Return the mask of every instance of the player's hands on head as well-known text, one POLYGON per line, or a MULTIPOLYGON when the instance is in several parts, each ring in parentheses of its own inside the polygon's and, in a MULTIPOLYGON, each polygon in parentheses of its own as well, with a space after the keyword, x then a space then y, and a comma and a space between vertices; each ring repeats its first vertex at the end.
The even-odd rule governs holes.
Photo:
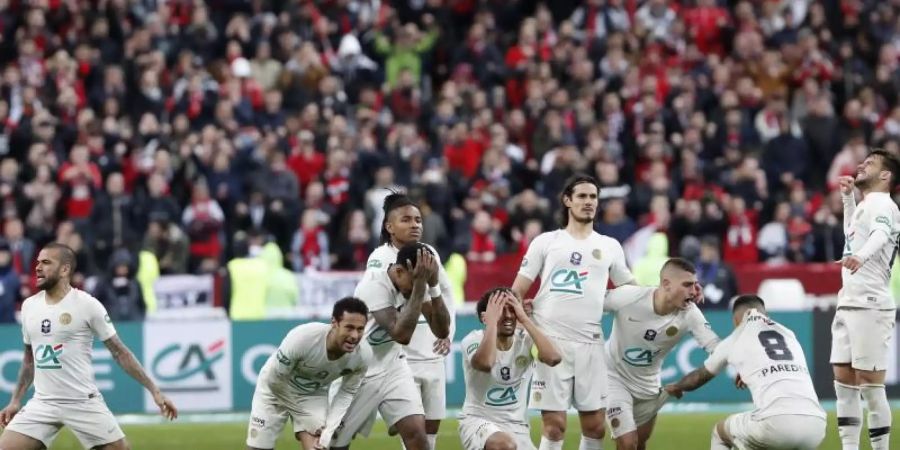
POLYGON ((153 392, 153 397, 154 401, 159 408, 161 415, 169 420, 173 420, 177 418, 178 412, 173 402, 164 395, 159 391, 153 392))
POLYGON ((533 313, 533 305, 534 299, 532 298, 526 298, 522 300, 523 306, 523 308, 525 312, 530 317, 533 313))
POLYGON ((851 274, 855 274, 863 265, 863 261, 859 258, 853 255, 849 255, 840 260, 835 262, 843 267, 850 270, 851 274))
POLYGON ((436 275, 437 269, 436 263, 434 257, 431 252, 424 248, 419 250, 418 251, 416 263, 414 267, 409 267, 413 274, 414 279, 419 280, 427 280, 436 275))
POLYGON ((693 303, 699 305, 705 303, 705 298, 702 285, 699 282, 695 284, 695 291, 693 294, 693 303))
POLYGON ((498 291, 493 293, 490 297, 483 317, 484 323, 488 325, 493 324, 497 324, 502 315, 506 303, 505 292, 503 291, 498 291))
POLYGON ((673 384, 669 384, 671 385, 666 385, 664 389, 669 395, 678 399, 681 399, 683 395, 683 391, 673 384))
POLYGON ((6 427, 10 423, 14 417, 20 410, 20 405, 11 403, 4 408, 0 411, 0 426, 6 427))
POLYGON ((838 179, 839 188, 842 194, 847 195, 851 194, 853 192, 854 184, 854 177, 850 176, 840 176, 838 179))
POLYGON ((518 299, 515 295, 510 292, 506 292, 506 299, 508 304, 512 307, 518 321, 521 322, 529 318, 524 308, 523 302, 518 299))
POLYGON ((437 355, 444 356, 449 354, 451 343, 450 339, 444 338, 442 339, 437 339, 433 346, 433 352, 437 355))

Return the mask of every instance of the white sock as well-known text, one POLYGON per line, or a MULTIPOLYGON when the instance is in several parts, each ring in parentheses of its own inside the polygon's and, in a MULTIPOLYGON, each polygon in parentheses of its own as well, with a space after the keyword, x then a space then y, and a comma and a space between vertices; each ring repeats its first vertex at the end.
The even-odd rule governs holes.
POLYGON ((436 448, 436 443, 437 435, 435 434, 428 434, 427 437, 428 442, 430 450, 435 450, 436 448))
POLYGON ((539 446, 539 450, 562 450, 563 445, 564 441, 563 440, 557 441, 551 441, 546 437, 542 435, 539 446))
POLYGON ((592 438, 582 435, 579 446, 579 450, 602 450, 603 439, 598 439, 592 438))
POLYGON ((866 402, 868 413, 867 422, 869 433, 870 442, 873 450, 887 450, 889 447, 889 438, 892 419, 890 406, 888 402, 884 385, 878 384, 865 384, 860 386, 860 390, 862 397, 866 402))
POLYGON ((862 407, 860 399, 860 391, 858 387, 848 385, 835 381, 834 383, 836 395, 837 424, 843 450, 858 450, 859 446, 861 425, 862 407))
POLYGON ((718 425, 714 425, 712 435, 711 437, 710 450, 728 450, 731 448, 723 441, 719 435, 718 430, 718 425))

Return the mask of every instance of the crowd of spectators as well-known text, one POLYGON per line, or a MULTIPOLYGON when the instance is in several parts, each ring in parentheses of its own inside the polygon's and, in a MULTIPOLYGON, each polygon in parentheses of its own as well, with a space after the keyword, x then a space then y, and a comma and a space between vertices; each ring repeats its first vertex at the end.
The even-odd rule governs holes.
POLYGON ((532 237, 554 226, 558 192, 570 174, 587 171, 603 185, 599 231, 624 241, 646 228, 668 233, 670 253, 700 256, 703 241, 726 263, 830 261, 840 257, 843 240, 837 176, 852 173, 871 145, 900 151, 900 1, 894 0, 394 0, 0 0, 0 210, 4 240, 0 244, 0 284, 27 296, 34 249, 53 239, 77 249, 80 278, 132 268, 124 257, 146 249, 157 255, 162 273, 214 272, 231 258, 253 250, 246 242, 260 236, 278 244, 292 270, 361 270, 379 235, 382 201, 391 188, 405 188, 422 206, 428 239, 445 254, 458 251, 471 261, 490 262, 503 253, 523 253, 532 237))

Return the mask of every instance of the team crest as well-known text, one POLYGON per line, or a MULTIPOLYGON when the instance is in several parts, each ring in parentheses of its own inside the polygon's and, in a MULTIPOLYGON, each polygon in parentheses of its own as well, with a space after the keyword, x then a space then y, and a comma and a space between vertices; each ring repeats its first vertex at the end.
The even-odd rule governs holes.
POLYGON ((610 422, 611 426, 614 428, 618 428, 620 424, 620 422, 618 418, 613 418, 610 422))
POLYGON ((44 334, 49 334, 51 331, 51 321, 48 319, 43 319, 41 322, 41 332, 44 334))
POLYGON ((528 264, 528 260, 526 256, 522 261, 520 267, 523 268, 527 266, 528 264))
POLYGON ((72 316, 68 313, 62 313, 59 318, 59 320, 62 325, 66 325, 70 324, 72 320, 72 316))
POLYGON ((258 434, 258 433, 257 429, 251 428, 250 432, 250 436, 253 438, 256 438, 258 434))
POLYGON ((602 258, 602 254, 600 249, 599 248, 592 250, 592 256, 597 260, 601 260, 602 258))
POLYGON ((532 396, 534 402, 538 402, 541 400, 542 396, 540 392, 534 392, 532 396))
POLYGON ((678 332, 679 331, 677 327, 675 326, 669 326, 671 327, 667 328, 666 333, 667 336, 671 337, 675 336, 678 332))
POLYGON ((517 357, 515 362, 517 367, 521 368, 526 366, 527 362, 527 357, 523 356, 518 356, 520 357, 517 357))
POLYGON ((653 341, 657 335, 656 331, 651 329, 649 329, 645 331, 644 339, 648 341, 653 341))
POLYGON ((581 253, 577 252, 573 252, 570 257, 570 263, 577 266, 582 264, 581 263, 582 261, 582 257, 581 253))

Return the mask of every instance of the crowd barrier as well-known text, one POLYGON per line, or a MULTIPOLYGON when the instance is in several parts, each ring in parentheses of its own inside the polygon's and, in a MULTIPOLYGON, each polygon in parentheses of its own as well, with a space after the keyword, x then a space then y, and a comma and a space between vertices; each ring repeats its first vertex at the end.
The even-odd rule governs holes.
MULTIPOLYGON (((289 330, 303 321, 289 320, 274 320, 255 322, 232 322, 225 320, 188 320, 184 321, 149 321, 142 323, 116 323, 119 335, 144 365, 150 375, 175 402, 181 411, 248 411, 259 370, 289 330)), ((774 313, 774 318, 792 329, 804 348, 821 396, 827 398, 833 395, 830 369, 827 365, 830 334, 826 329, 830 321, 826 314, 809 312, 774 313)), ((116 413, 157 411, 149 395, 117 366, 101 343, 96 342, 93 363, 97 384, 111 408, 116 413)), ((0 405, 5 404, 15 386, 22 356, 21 329, 14 325, 0 326, 0 405)), ((461 407, 465 393, 459 344, 466 334, 482 326, 473 315, 459 316, 451 355, 446 359, 448 407, 461 407)), ((707 355, 691 338, 682 341, 665 360, 662 373, 663 383, 673 381, 699 366, 707 355)), ((703 388, 686 396, 686 400, 702 402, 750 402, 749 392, 734 389, 731 376, 721 376, 703 388)), ((708 311, 706 315, 713 329, 723 337, 731 330, 731 315, 722 311, 708 311)), ((896 343, 893 349, 888 381, 891 397, 900 397, 896 343)), ((605 317, 604 328, 608 331, 611 324, 611 317, 605 317)))

